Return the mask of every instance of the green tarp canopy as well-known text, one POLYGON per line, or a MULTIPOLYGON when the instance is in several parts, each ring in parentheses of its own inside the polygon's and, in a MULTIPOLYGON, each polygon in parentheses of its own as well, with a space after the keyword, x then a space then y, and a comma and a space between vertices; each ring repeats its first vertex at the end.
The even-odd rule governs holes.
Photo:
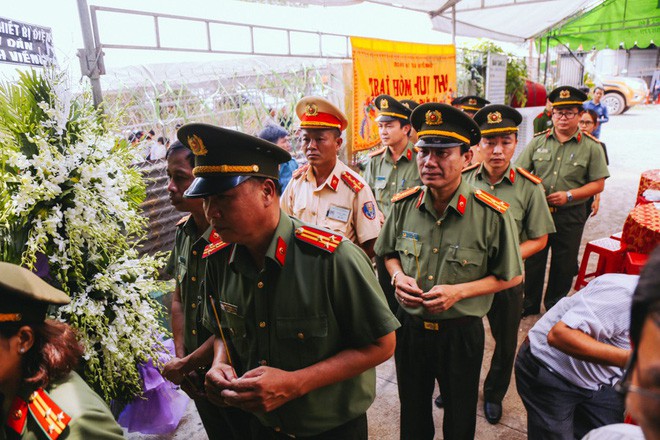
POLYGON ((568 20, 538 36, 539 43, 545 45, 546 37, 550 36, 550 46, 554 46, 560 42, 575 50, 581 45, 585 51, 608 48, 613 49, 647 48, 652 45, 660 45, 660 0, 606 0, 601 4, 580 16, 568 20))

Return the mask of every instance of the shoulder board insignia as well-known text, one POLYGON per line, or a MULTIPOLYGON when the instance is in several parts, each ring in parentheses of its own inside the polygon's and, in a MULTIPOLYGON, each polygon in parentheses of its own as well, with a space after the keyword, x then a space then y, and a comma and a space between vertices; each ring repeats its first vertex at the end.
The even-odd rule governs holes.
POLYGON ((348 185, 355 193, 358 193, 364 186, 364 184, 362 183, 354 176, 349 172, 345 171, 341 173, 341 177, 342 181, 348 185))
POLYGON ((374 157, 383 154, 387 149, 387 147, 383 147, 381 148, 376 150, 368 154, 369 157, 374 157))
POLYGON ((394 203, 404 199, 414 194, 415 194, 421 190, 421 186, 417 186, 405 190, 396 194, 391 198, 391 202, 394 203))
POLYGON ((41 388, 31 394, 28 404, 28 408, 30 413, 47 437, 52 440, 56 440, 60 436, 71 420, 70 416, 62 411, 52 400, 48 394, 41 388))
POLYGON ((307 171, 309 168, 309 164, 305 164, 296 170, 292 173, 292 177, 293 179, 297 179, 304 175, 307 171))
POLYGON ((518 173, 525 177, 529 180, 536 184, 542 183, 542 179, 539 177, 531 173, 525 169, 521 167, 517 167, 516 169, 518 173))
POLYGON ((533 136, 536 137, 536 136, 548 134, 551 130, 551 128, 550 128, 548 129, 547 129, 543 131, 535 133, 534 134, 533 136))
POLYGON ((341 242, 343 237, 338 234, 310 227, 311 226, 299 226, 295 231, 295 235, 298 239, 328 252, 333 253, 341 242))
POLYGON ((28 410, 28 406, 26 402, 21 398, 17 396, 12 403, 7 418, 6 425, 18 434, 22 434, 24 429, 27 418, 28 410))
POLYGON ((496 211, 502 213, 502 214, 506 212, 510 205, 502 200, 492 195, 481 190, 476 190, 474 194, 476 198, 490 207, 496 211))
POLYGON ((471 165, 466 166, 462 171, 462 173, 464 173, 468 171, 472 170, 479 167, 482 164, 479 162, 476 163, 471 165))
POLYGON ((599 144, 603 143, 597 138, 591 134, 586 132, 583 132, 584 135, 591 139, 599 144))
POLYGON ((221 240, 213 243, 211 243, 205 247, 202 256, 203 259, 208 257, 230 245, 232 243, 225 242, 221 240))
POLYGON ((191 215, 189 215, 191 214, 187 215, 182 218, 177 222, 176 226, 180 226, 184 224, 189 219, 191 215))
POLYGON ((542 112, 538 114, 535 118, 536 119, 537 119, 543 116, 544 114, 544 112, 542 112))

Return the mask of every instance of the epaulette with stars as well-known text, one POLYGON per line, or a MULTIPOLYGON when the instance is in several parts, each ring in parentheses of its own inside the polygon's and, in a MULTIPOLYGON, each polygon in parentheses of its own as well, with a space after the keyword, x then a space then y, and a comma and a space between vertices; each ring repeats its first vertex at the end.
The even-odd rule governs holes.
POLYGON ((387 150, 387 147, 383 147, 381 148, 369 153, 368 156, 369 157, 371 158, 382 154, 387 150))
POLYGON ((527 170, 521 167, 517 167, 516 170, 517 168, 518 173, 525 177, 529 180, 536 184, 542 183, 542 179, 538 176, 534 175, 527 170))
POLYGON ((292 173, 292 179, 297 179, 304 175, 306 173, 309 168, 309 164, 306 164, 297 169, 292 173))
POLYGON ((180 226, 184 224, 187 222, 191 215, 189 214, 182 218, 177 222, 176 226, 180 226))
POLYGON ((7 422, 7 426, 20 435, 23 433, 28 416, 28 412, 36 422, 48 439, 55 440, 62 434, 71 420, 70 416, 62 411, 60 407, 54 403, 44 389, 40 388, 31 394, 27 403, 21 397, 15 397, 10 410, 7 422))
POLYGON ((541 135, 545 135, 549 133, 549 132, 553 129, 549 128, 545 130, 540 132, 534 133, 534 135, 532 136, 536 137, 541 135))
POLYGON ((331 232, 314 228, 310 226, 300 226, 295 229, 295 235, 297 239, 333 254, 341 242, 343 237, 341 235, 331 232))
POLYGON ((360 181, 348 171, 344 171, 341 175, 342 180, 353 192, 358 193, 365 185, 360 181))
POLYGON ((472 170, 479 167, 482 164, 479 162, 476 163, 471 165, 469 165, 464 168, 463 167, 462 173, 464 173, 472 170))
POLYGON ((391 202, 394 203, 404 199, 410 196, 415 194, 421 190, 421 186, 417 186, 410 188, 400 192, 396 194, 391 198, 391 202))
POLYGON ((492 195, 481 190, 477 189, 474 193, 475 198, 482 202, 491 208, 498 212, 502 214, 506 212, 510 205, 502 200, 492 195))
POLYGON ((590 133, 586 132, 583 131, 582 133, 586 136, 599 144, 602 144, 602 142, 597 138, 590 133))

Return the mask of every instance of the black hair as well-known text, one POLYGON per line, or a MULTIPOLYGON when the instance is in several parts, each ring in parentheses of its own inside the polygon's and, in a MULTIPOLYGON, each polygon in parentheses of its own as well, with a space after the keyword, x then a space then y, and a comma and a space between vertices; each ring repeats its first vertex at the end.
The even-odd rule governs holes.
POLYGON ((177 140, 172 143, 166 153, 166 160, 173 154, 178 151, 184 151, 187 153, 186 156, 190 164, 191 168, 194 168, 195 164, 195 158, 194 154, 190 148, 179 141, 177 140))
POLYGON ((634 293, 632 301, 630 325, 630 336, 634 346, 638 347, 643 326, 648 314, 653 311, 660 309, 660 246, 657 246, 654 251, 650 254, 649 258, 641 273, 639 281, 634 293))
POLYGON ((603 92, 603 93, 605 92, 604 88, 601 86, 596 86, 596 88, 595 86, 593 90, 594 92, 598 90, 604 91, 603 92))

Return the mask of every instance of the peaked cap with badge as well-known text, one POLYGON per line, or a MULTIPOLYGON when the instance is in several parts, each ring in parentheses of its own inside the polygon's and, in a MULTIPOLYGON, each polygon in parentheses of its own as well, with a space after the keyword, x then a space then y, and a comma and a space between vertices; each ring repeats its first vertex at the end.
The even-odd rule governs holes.
POLYGON ((341 110, 329 101, 323 98, 314 96, 303 97, 296 105, 295 111, 300 121, 300 128, 305 129, 328 129, 335 128, 343 131, 346 127, 348 123, 347 118, 341 110))
POLYGON ((488 137, 509 134, 518 132, 518 127, 522 122, 522 115, 515 109, 506 105, 488 105, 480 110, 475 114, 473 119, 478 125, 480 129, 482 137, 488 137))
POLYGON ((470 146, 477 144, 481 138, 480 129, 469 115, 458 109, 449 105, 440 103, 426 103, 418 106, 412 113, 410 118, 413 128, 417 131, 419 138, 416 147, 426 147, 447 148, 465 145, 470 146))
POLYGON ((584 102, 588 99, 587 95, 583 92, 571 86, 560 86, 551 91, 548 97, 554 108, 565 106, 576 106, 581 107, 584 102))
POLYGON ((413 100, 409 99, 406 99, 398 101, 412 112, 416 107, 420 105, 419 103, 413 100))
POLYGON ((458 97, 451 101, 451 105, 459 108, 465 111, 472 112, 476 112, 490 103, 490 101, 480 97, 471 95, 467 96, 458 97))
POLYGON ((404 124, 409 124, 409 118, 412 110, 401 102, 389 95, 385 94, 381 94, 375 98, 374 102, 379 111, 376 121, 381 122, 400 121, 404 124))
POLYGON ((272 143, 244 133, 208 124, 197 123, 183 125, 177 132, 178 139, 192 150, 195 156, 195 166, 193 170, 194 180, 184 194, 185 198, 199 198, 221 193, 235 187, 249 178, 253 176, 270 178, 275 180, 279 179, 279 164, 289 161, 291 157, 289 153, 272 143))
POLYGON ((48 307, 52 305, 64 305, 70 303, 70 298, 62 291, 48 284, 28 269, 12 264, 0 261, 0 322, 33 323, 43 322, 47 315, 48 307))

